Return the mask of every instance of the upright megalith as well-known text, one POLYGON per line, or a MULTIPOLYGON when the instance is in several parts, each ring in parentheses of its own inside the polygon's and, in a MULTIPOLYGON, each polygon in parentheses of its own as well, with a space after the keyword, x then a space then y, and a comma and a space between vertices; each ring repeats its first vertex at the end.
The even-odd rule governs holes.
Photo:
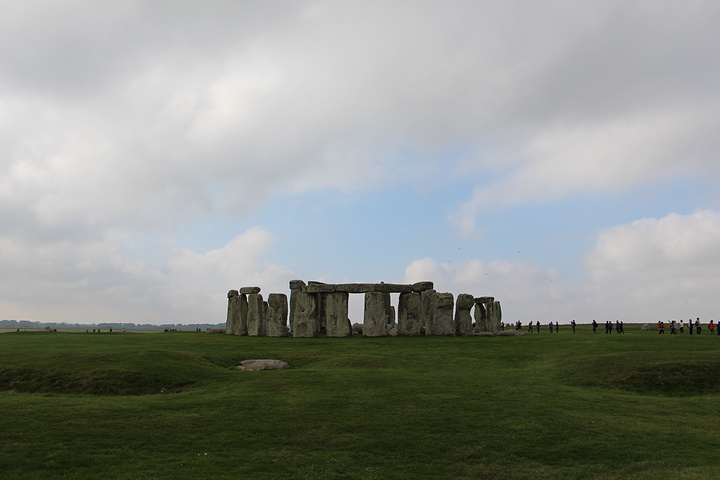
POLYGON ((365 293, 364 304, 364 314, 363 335, 370 337, 385 336, 388 332, 388 326, 391 314, 390 301, 390 294, 383 292, 370 292, 365 293))
POLYGON ((464 336, 471 335, 473 332, 471 310, 474 304, 475 304, 473 295, 468 294, 459 294, 456 301, 455 310, 455 334, 459 336, 464 336))
POLYGON ((432 323, 434 312, 436 306, 435 299, 437 292, 433 289, 427 289, 422 291, 421 290, 422 312, 422 321, 421 330, 422 334, 426 334, 429 335, 429 327, 432 323))
POLYGON ((398 334, 405 336, 416 336, 422 334, 423 319, 421 294, 418 292, 407 292, 405 293, 400 293, 398 301, 398 334))
POLYGON ((432 319, 429 325, 426 326, 426 335, 449 336, 454 335, 455 329, 453 315, 454 299, 452 293, 436 293, 433 297, 434 306, 432 319))
POLYGON ((345 292, 324 293, 324 301, 326 324, 326 333, 328 337, 344 337, 351 336, 352 332, 351 324, 348 315, 349 294, 345 292))
POLYGON ((495 301, 487 304, 488 316, 488 324, 490 331, 496 333, 500 330, 500 326, 502 318, 501 306, 499 301, 495 301))
POLYGON ((474 298, 475 304, 474 316, 476 323, 476 328, 477 332, 484 333, 486 332, 495 333, 499 332, 501 314, 500 311, 500 303, 495 301, 494 297, 485 296, 474 298))
POLYGON ((289 309, 289 327, 292 332, 294 325, 294 315, 297 308, 297 294, 302 292, 302 288, 306 286, 305 282, 302 280, 291 280, 289 283, 290 292, 289 309))
POLYGON ((266 308, 261 294, 257 293, 252 293, 247 296, 248 305, 247 326, 248 336, 265 336, 265 318, 266 308))
POLYGON ((269 337, 284 337, 288 336, 287 317, 288 319, 288 300, 286 294, 272 293, 268 296, 267 304, 268 306, 265 318, 265 334, 269 337))
POLYGON ((228 312, 226 324, 226 334, 233 335, 247 335, 247 319, 248 307, 246 295, 242 294, 239 294, 238 290, 230 290, 228 293, 228 312))
POLYGON ((295 296, 295 307, 293 325, 293 337, 316 337, 318 334, 318 322, 317 301, 316 294, 310 294, 303 291, 298 291, 295 296))

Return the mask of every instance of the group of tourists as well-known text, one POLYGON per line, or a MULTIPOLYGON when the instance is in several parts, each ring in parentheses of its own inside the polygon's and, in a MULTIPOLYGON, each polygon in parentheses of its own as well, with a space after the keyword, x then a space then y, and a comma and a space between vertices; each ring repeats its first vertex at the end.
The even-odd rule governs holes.
MULTIPOLYGON (((670 330, 670 334, 678 334, 678 329, 680 334, 685 334, 685 324, 682 319, 678 322, 672 320, 668 321, 670 330)), ((694 322, 690 319, 688 320, 687 325, 689 334, 691 335, 695 334, 700 335, 702 331, 702 326, 698 317, 694 322)), ((707 326, 711 336, 715 333, 716 326, 714 320, 710 320, 707 326)), ((665 322, 659 320, 658 325, 658 334, 665 334, 665 322)))
MULTIPOLYGON (((528 325, 528 332, 532 334, 534 327, 538 333, 540 333, 541 325, 540 321, 534 322, 530 321, 528 325)), ((548 328, 550 333, 559 333, 559 324, 557 321, 553 323, 552 321, 548 323, 548 328)), ((519 331, 523 331, 523 326, 521 321, 515 321, 515 330, 519 331)), ((570 323, 571 329, 574 334, 576 330, 576 321, 573 319, 570 323)), ((504 322, 501 322, 501 330, 505 330, 505 326, 504 322)))
MULTIPOLYGON (((617 334, 624 334, 624 322, 617 319, 613 326, 613 322, 609 321, 605 321, 605 334, 612 334, 614 328, 617 334)), ((593 333, 597 333, 598 323, 593 319, 592 323, 593 333)))

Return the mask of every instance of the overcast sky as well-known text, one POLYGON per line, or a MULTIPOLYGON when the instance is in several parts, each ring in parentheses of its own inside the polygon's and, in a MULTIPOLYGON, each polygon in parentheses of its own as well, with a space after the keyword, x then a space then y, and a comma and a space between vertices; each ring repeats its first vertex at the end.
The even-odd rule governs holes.
MULTIPOLYGON (((259 285, 263 294, 288 292, 289 279, 335 282, 411 282, 431 279, 438 291, 494 296, 502 302, 504 321, 635 321, 720 317, 720 61, 720 2, 714 1, 243 1, 0 1, 0 318, 51 322, 224 323, 229 289, 259 285)), ((351 321, 360 323, 362 296, 351 299, 351 321)))

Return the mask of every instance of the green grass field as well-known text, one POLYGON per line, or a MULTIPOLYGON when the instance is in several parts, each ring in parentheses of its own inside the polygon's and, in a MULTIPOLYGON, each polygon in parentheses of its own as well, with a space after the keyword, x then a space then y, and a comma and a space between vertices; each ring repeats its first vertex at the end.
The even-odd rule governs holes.
POLYGON ((222 478, 393 479, 443 478, 462 479, 720 479, 720 336, 659 335, 627 325, 625 335, 595 334, 583 324, 573 336, 568 327, 553 335, 544 331, 520 337, 404 337, 330 339, 250 338, 189 332, 152 334, 6 333, 0 335, 0 477, 4 479, 95 478, 132 479, 222 478), (249 372, 232 369, 244 359, 275 358, 290 362, 290 370, 249 372))

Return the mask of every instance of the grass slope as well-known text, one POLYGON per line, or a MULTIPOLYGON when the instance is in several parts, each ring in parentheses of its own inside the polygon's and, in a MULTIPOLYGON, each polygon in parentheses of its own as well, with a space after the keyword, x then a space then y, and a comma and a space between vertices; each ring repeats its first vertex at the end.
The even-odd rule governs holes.
POLYGON ((284 339, 236 337, 195 333, 142 334, 8 333, 0 335, 0 474, 3 479, 94 478, 142 479, 199 478, 417 479, 422 478, 554 479, 714 479, 720 477, 715 444, 720 425, 719 336, 661 336, 636 330, 623 335, 594 334, 584 325, 576 333, 535 333, 524 337, 284 339), (277 358, 290 362, 291 370, 243 372, 231 368, 249 358, 277 358))

